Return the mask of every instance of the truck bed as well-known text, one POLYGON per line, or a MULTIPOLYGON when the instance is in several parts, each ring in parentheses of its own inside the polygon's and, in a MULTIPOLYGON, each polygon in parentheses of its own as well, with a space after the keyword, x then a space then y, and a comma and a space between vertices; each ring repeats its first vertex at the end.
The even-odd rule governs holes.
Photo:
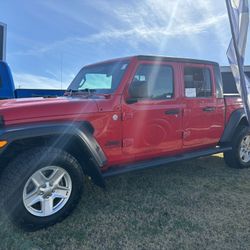
POLYGON ((239 94, 224 94, 224 98, 226 107, 226 122, 227 122, 232 112, 237 109, 242 108, 243 108, 243 103, 241 98, 239 94))

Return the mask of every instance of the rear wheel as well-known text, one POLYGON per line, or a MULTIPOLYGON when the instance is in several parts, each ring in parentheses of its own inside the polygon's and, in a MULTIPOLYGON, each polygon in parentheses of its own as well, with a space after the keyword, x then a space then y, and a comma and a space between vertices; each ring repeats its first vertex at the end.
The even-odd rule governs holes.
POLYGON ((81 167, 74 157, 62 150, 51 148, 38 148, 40 149, 31 150, 16 157, 5 170, 1 177, 1 195, 4 202, 5 211, 15 223, 29 230, 33 230, 52 225, 64 219, 73 209, 79 200, 83 185, 83 173, 81 167))
POLYGON ((250 127, 244 126, 239 126, 232 140, 232 150, 224 153, 224 158, 227 165, 233 168, 249 168, 250 166, 250 127))

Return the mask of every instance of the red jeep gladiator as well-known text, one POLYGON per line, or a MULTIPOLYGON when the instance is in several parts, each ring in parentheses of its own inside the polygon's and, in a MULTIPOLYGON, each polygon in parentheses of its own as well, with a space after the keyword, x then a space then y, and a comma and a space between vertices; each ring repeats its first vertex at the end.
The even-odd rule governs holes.
POLYGON ((61 220, 72 211, 80 197, 83 187, 84 175, 91 177, 95 184, 105 188, 105 177, 142 169, 165 165, 169 163, 223 152, 226 163, 231 167, 240 168, 250 167, 250 131, 244 110, 242 101, 238 95, 224 95, 221 75, 219 65, 214 62, 200 60, 147 56, 132 56, 103 62, 83 67, 70 85, 64 97, 54 98, 41 98, 6 100, 0 101, 0 157, 2 170, 0 184, 2 206, 13 221, 24 228, 35 229, 51 225, 61 220))

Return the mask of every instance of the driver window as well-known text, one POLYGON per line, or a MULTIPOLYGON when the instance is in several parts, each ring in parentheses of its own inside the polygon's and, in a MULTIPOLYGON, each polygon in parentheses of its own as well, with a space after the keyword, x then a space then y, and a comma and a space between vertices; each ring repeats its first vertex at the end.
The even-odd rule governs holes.
POLYGON ((163 65, 157 65, 143 64, 138 67, 138 68, 133 79, 132 86, 130 87, 133 87, 133 83, 137 82, 135 83, 141 82, 141 84, 147 84, 148 90, 148 98, 153 99, 169 99, 173 98, 174 91, 173 74, 173 69, 171 66, 163 65))

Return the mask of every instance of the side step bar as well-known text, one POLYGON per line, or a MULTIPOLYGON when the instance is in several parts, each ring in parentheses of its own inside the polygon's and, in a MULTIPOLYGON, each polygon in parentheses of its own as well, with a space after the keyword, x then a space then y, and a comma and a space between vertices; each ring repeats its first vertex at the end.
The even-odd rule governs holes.
POLYGON ((131 165, 119 166, 113 167, 106 171, 102 173, 102 174, 104 178, 113 176, 123 174, 130 172, 135 171, 151 168, 155 168, 170 163, 186 160, 202 157, 207 156, 232 150, 232 147, 214 147, 216 148, 212 148, 204 150, 200 150, 195 152, 185 153, 183 154, 170 157, 153 159, 153 160, 139 162, 130 164, 131 165))

